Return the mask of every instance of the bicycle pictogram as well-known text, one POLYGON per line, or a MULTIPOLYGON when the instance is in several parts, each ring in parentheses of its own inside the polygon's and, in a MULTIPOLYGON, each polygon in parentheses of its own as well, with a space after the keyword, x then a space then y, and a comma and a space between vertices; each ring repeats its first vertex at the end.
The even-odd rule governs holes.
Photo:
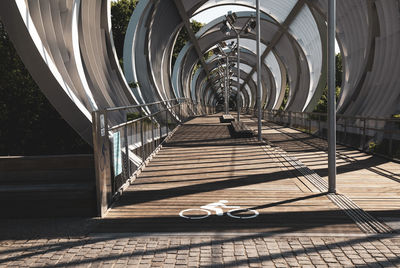
POLYGON ((212 203, 202 206, 199 208, 192 208, 183 210, 178 214, 182 217, 188 219, 197 220, 206 218, 210 216, 213 211, 218 216, 224 216, 224 209, 231 209, 225 214, 232 218, 239 219, 249 219, 257 217, 259 214, 257 210, 242 208, 239 206, 229 206, 225 204, 229 202, 226 200, 219 200, 219 202, 212 203), (240 214, 244 212, 244 216, 240 214), (198 217, 197 214, 200 212, 200 214, 198 217), (190 214, 195 214, 194 216, 190 214))

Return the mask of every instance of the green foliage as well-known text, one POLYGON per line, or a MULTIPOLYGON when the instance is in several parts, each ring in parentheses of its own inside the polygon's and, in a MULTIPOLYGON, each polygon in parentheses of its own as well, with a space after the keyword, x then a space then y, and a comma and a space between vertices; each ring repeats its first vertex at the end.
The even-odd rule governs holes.
POLYGON ((369 150, 370 152, 374 152, 377 148, 378 144, 377 146, 377 143, 373 142, 370 142, 369 145, 369 150))
POLYGON ((286 105, 288 101, 290 88, 289 89, 289 84, 287 83, 286 87, 285 94, 281 107, 280 106, 279 110, 283 111, 286 106, 286 105))
MULTIPOLYGON (((327 93, 327 87, 324 88, 323 94, 321 98, 318 103, 313 112, 322 113, 327 113, 327 93)), ((336 101, 337 101, 340 95, 341 89, 340 87, 336 87, 336 101)))
POLYGON ((199 61, 194 68, 193 73, 196 73, 198 69, 200 69, 202 66, 199 61))
MULTIPOLYGON (((172 66, 174 65, 177 58, 179 54, 182 49, 190 39, 190 37, 185 27, 183 27, 180 32, 178 36, 174 47, 172 59, 172 66)), ((191 26, 192 30, 194 33, 195 35, 203 26, 203 24, 199 22, 192 20, 191 22, 191 26)))
MULTIPOLYGON (((112 29, 114 42, 116 50, 121 66, 123 66, 123 49, 126 32, 130 19, 137 4, 139 0, 119 0, 112 3, 111 11, 112 15, 112 29)), ((172 66, 173 66, 181 50, 190 38, 184 26, 179 34, 173 51, 172 62, 172 66)), ((202 23, 195 21, 191 21, 191 27, 193 32, 196 33, 203 27, 202 23)), ((139 87, 138 85, 134 85, 133 88, 139 87)), ((210 56, 209 53, 206 58, 210 56)))
MULTIPOLYGON (((337 102, 340 95, 342 80, 343 69, 342 68, 342 57, 340 53, 336 55, 336 100, 337 102)), ((324 88, 323 94, 313 112, 323 113, 327 113, 327 87, 324 88)), ((287 103, 289 95, 289 83, 287 80, 287 85, 284 99, 282 105, 279 110, 283 110, 287 103)))
POLYGON ((342 63, 342 57, 341 53, 338 53, 336 56, 336 87, 341 87, 342 85, 343 68, 342 63))
POLYGON ((12 45, 5 30, 4 26, 0 21, 0 122, 0 155, 32 155, 76 153, 90 153, 92 150, 61 117, 40 91, 38 87, 24 66, 12 45))
MULTIPOLYGON (((340 95, 342 82, 343 69, 342 68, 342 57, 340 53, 336 55, 336 100, 337 102, 340 95)), ((313 112, 323 113, 327 113, 327 87, 323 90, 323 94, 313 112)))
POLYGON ((123 53, 123 49, 126 32, 130 19, 137 4, 138 0, 120 0, 112 3, 111 9, 112 19, 111 17, 112 23, 112 29, 114 42, 117 54, 121 64, 122 63, 123 53))
POLYGON ((128 84, 131 88, 139 88, 140 86, 139 82, 132 82, 128 84))

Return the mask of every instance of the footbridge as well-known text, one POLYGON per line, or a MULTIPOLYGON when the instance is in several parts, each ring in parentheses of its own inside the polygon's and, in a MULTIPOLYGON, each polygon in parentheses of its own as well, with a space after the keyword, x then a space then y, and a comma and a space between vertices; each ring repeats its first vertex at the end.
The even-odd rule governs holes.
MULTIPOLYGON (((400 206, 399 164, 344 146, 338 147, 338 194, 328 194, 327 142, 311 134, 263 119, 262 142, 255 136, 236 134, 231 122, 223 123, 223 113, 205 115, 187 119, 173 131, 165 135, 156 152, 138 167, 129 166, 128 156, 116 161, 115 153, 104 163, 109 163, 109 175, 104 185, 111 207, 104 210, 104 217, 94 231, 101 233, 125 233, 134 232, 145 233, 170 232, 183 233, 187 232, 258 233, 272 232, 285 233, 389 233, 394 231, 392 221, 400 216, 396 207, 400 206), (118 184, 123 177, 130 178, 125 185, 118 184), (115 168, 121 164, 120 173, 116 174, 115 168)), ((257 131, 257 118, 246 113, 241 120, 250 129, 257 131)), ((132 146, 128 137, 128 145, 122 138, 121 149, 132 146)), ((159 143, 150 138, 147 145, 154 148, 159 143)), ((162 128, 155 127, 150 132, 158 133, 162 128)), ((137 129, 134 124, 127 127, 137 129)), ((150 133, 147 137, 157 137, 150 133)))
MULTIPOLYGON (((167 256, 182 250, 186 252, 186 262, 179 253, 172 265, 200 266, 211 267, 215 264, 231 267, 252 265, 254 250, 234 248, 229 254, 231 244, 267 245, 269 252, 258 251, 257 266, 264 266, 264 261, 273 266, 293 266, 325 264, 373 266, 399 266, 400 244, 397 234, 400 228, 400 106, 400 52, 400 1, 392 0, 135 0, 135 9, 127 25, 122 58, 118 59, 111 26, 113 0, 0 0, 0 18, 20 57, 43 93, 66 121, 93 149, 93 155, 58 159, 56 163, 46 159, 34 159, 28 164, 13 164, 0 158, 1 190, 3 201, 23 200, 7 211, 23 209, 30 200, 40 201, 27 207, 51 205, 53 210, 74 212, 75 206, 90 219, 75 224, 86 238, 65 244, 60 240, 49 246, 50 251, 59 253, 64 247, 73 248, 72 257, 66 260, 48 259, 48 267, 62 267, 96 262, 113 265, 118 263, 149 266, 168 262, 167 256), (196 33, 190 23, 200 14, 211 18, 196 33), (334 255, 336 248, 347 248, 346 240, 359 254, 357 258, 345 250, 339 255, 334 255), (335 53, 340 51, 344 74, 335 73, 335 53), (201 252, 206 260, 197 259, 189 265, 189 247, 193 256, 201 252), (120 256, 105 251, 105 256, 98 253, 111 244, 120 256), (177 51, 177 40, 184 35, 186 44, 177 51), (326 111, 315 113, 316 105, 327 103, 326 111), (86 246, 93 247, 84 260, 80 254, 86 246), (301 257, 308 254, 312 243, 311 257, 305 263, 301 257), (280 245, 279 251, 269 244, 272 240, 280 245), (320 260, 311 259, 314 252, 320 253, 320 260), (214 259, 214 245, 221 246, 215 250, 220 259, 214 259), (53 174, 63 174, 59 181, 53 179, 53 174), (63 197, 62 204, 51 200, 63 197), (296 243, 286 236, 296 237, 296 243), (298 259, 289 260, 294 253, 298 259)), ((30 252, 14 256, 20 250, 0 241, 0 262, 32 261, 32 248, 23 242, 15 245, 30 252)))

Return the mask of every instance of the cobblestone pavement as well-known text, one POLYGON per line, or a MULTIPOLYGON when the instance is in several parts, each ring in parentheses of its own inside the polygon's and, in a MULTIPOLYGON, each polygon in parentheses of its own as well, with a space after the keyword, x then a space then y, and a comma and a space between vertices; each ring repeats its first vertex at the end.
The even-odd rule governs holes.
POLYGON ((144 236, 132 234, 124 235, 101 235, 78 238, 19 240, 7 240, 0 241, 0 267, 147 267, 400 267, 400 236, 331 235, 317 236, 298 235, 284 236, 263 234, 259 235, 232 236, 226 235, 221 236, 215 235, 202 236, 198 235, 165 235, 157 234, 144 236))

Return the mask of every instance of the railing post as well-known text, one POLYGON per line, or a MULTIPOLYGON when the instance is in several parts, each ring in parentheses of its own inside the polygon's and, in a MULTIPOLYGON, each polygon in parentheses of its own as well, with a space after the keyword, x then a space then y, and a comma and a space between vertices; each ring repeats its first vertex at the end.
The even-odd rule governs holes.
POLYGON ((180 123, 181 125, 183 121, 183 119, 182 121, 181 110, 181 103, 179 103, 178 110, 179 117, 180 123))
MULTIPOLYGON (((162 125, 160 120, 159 127, 160 127, 159 132, 160 137, 159 138, 159 144, 160 144, 162 140, 161 141, 162 137, 162 125)), ((161 113, 160 114, 161 116, 161 113)))
POLYGON ((364 150, 366 145, 366 118, 364 118, 363 121, 363 127, 362 142, 362 148, 360 149, 364 150))
POLYGON ((153 149, 152 147, 153 150, 153 152, 156 147, 155 142, 154 127, 154 117, 149 118, 151 119, 152 133, 152 145, 153 149))
POLYGON ((142 163, 146 162, 145 161, 145 155, 144 140, 144 136, 143 121, 145 120, 140 120, 140 124, 141 140, 141 149, 142 159, 142 163))
POLYGON ((328 175, 329 193, 336 193, 336 176, 337 172, 336 159, 336 114, 335 77, 336 73, 335 54, 335 46, 336 24, 336 0, 329 0, 328 3, 328 21, 327 25, 328 31, 328 76, 328 121, 328 175))
POLYGON ((128 128, 126 124, 125 126, 124 132, 125 146, 125 156, 126 164, 127 174, 127 178, 125 179, 130 179, 130 168, 129 151, 128 134, 128 128))
POLYGON ((324 137, 323 136, 321 132, 321 116, 319 113, 318 118, 318 134, 320 137, 324 137))
POLYGON ((168 118, 168 108, 166 111, 166 122, 167 136, 168 138, 169 133, 168 118))
POLYGON ((344 139, 343 143, 346 144, 347 144, 347 119, 346 117, 342 117, 344 118, 344 139))
POLYGON ((93 124, 92 128, 93 134, 94 162, 95 160, 96 188, 97 203, 98 215, 103 218, 108 208, 108 203, 110 199, 111 194, 110 190, 111 180, 110 157, 110 148, 109 144, 108 131, 107 118, 106 113, 98 111, 94 111, 92 114, 92 120, 93 124))

